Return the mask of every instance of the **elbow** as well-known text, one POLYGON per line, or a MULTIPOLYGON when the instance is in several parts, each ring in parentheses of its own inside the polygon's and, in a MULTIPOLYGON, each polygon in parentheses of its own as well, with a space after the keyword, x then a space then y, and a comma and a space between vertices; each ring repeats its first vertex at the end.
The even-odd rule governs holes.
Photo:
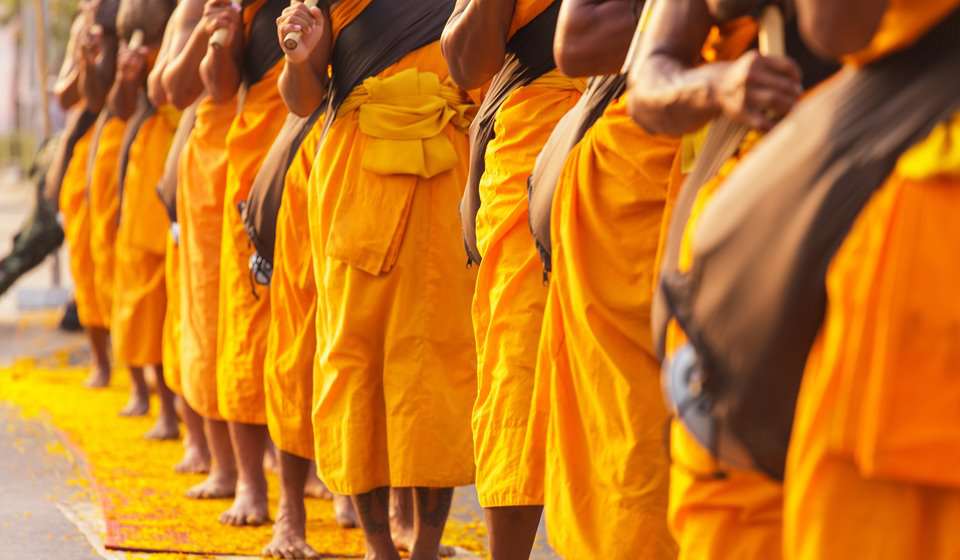
POLYGON ((813 51, 826 58, 838 59, 864 49, 869 45, 879 26, 883 13, 883 9, 870 14, 854 18, 835 13, 831 9, 824 7, 817 7, 798 14, 799 23, 802 35, 813 51))
POLYGON ((591 75, 595 65, 595 61, 591 60, 586 50, 581 47, 576 40, 567 39, 555 42, 553 50, 554 57, 557 68, 562 74, 571 77, 587 77, 591 75))
POLYGON ((453 33, 445 31, 441 38, 441 51, 447 63, 450 77, 461 88, 465 90, 480 88, 490 80, 502 68, 505 52, 505 45, 498 46, 491 44, 482 52, 478 52, 458 43, 453 33))

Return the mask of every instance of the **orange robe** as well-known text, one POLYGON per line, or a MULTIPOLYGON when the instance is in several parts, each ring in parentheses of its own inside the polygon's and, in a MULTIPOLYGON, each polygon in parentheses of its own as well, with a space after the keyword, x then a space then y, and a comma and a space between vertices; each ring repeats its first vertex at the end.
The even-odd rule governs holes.
POLYGON ((89 172, 88 194, 91 220, 90 247, 94 264, 93 275, 97 304, 108 326, 112 325, 113 296, 116 261, 115 252, 120 205, 118 180, 119 166, 118 160, 126 125, 124 121, 115 117, 110 117, 103 125, 99 135, 92 166, 89 172))
POLYGON ((116 265, 111 332, 115 355, 122 365, 139 366, 161 364, 163 356, 163 332, 167 301, 167 292, 165 282, 165 254, 170 223, 166 211, 157 194, 156 187, 163 174, 166 156, 178 124, 180 112, 166 104, 143 123, 130 147, 122 197, 122 206, 116 244, 116 265))
POLYGON ((263 371, 270 314, 270 290, 253 285, 249 268, 250 259, 256 253, 245 230, 237 205, 246 200, 261 163, 285 120, 287 109, 279 93, 277 82, 284 63, 282 59, 258 82, 250 86, 227 135, 227 181, 223 219, 223 232, 220 261, 220 286, 217 363, 217 398, 219 413, 227 421, 251 424, 266 424, 263 371))
POLYGON ((207 98, 199 103, 194 127, 183 150, 178 171, 177 215, 180 228, 180 256, 181 362, 183 395, 188 404, 204 418, 222 419, 218 410, 216 375, 218 338, 220 261, 227 165, 225 140, 237 110, 236 99, 219 105, 207 98))
POLYGON ((109 324, 109 316, 101 311, 98 302, 94 277, 93 253, 90 239, 91 231, 91 220, 87 184, 89 152, 94 131, 93 126, 75 143, 74 152, 63 177, 60 198, 60 208, 63 216, 65 237, 69 252, 69 264, 74 286, 74 292, 80 323, 86 328, 106 328, 109 324))
MULTIPOLYGON (((958 112, 901 157, 893 173, 861 212, 831 264, 826 279, 828 304, 825 320, 808 360, 799 396, 786 473, 784 525, 785 555, 788 560, 867 558, 879 560, 960 557, 960 387, 955 375, 960 358, 960 300, 956 296, 960 262, 955 256, 960 248, 960 116, 958 112)), ((956 0, 891 0, 874 40, 864 52, 852 57, 852 63, 866 62, 913 42, 960 3, 956 0)))
POLYGON ((679 144, 675 139, 648 135, 631 121, 624 98, 613 102, 570 154, 553 199, 551 226, 553 266, 537 363, 536 400, 529 439, 545 444, 545 510, 551 544, 565 558, 637 559, 674 558, 677 549, 666 527, 668 464, 663 448, 663 429, 668 419, 659 384, 659 369, 650 334, 651 288, 670 171, 679 144))
MULTIPOLYGON (((537 352, 547 291, 543 281, 543 267, 529 228, 527 183, 537 156, 560 118, 575 104, 584 85, 553 71, 527 86, 514 91, 503 103, 495 119, 495 136, 487 146, 484 173, 480 183, 481 206, 476 219, 478 247, 482 256, 473 302, 473 319, 477 346, 478 392, 472 417, 477 488, 480 503, 484 508, 543 504, 543 472, 534 472, 521 462, 532 399, 537 352)), ((514 21, 528 22, 545 9, 550 1, 527 0, 516 2, 514 21)))
POLYGON ((162 354, 165 384, 177 395, 182 395, 183 391, 181 379, 180 346, 181 335, 180 306, 180 291, 179 246, 172 233, 167 235, 167 244, 165 258, 165 279, 167 303, 163 329, 162 354))
MULTIPOLYGON (((474 477, 469 405, 476 396, 475 350, 469 306, 476 277, 465 266, 458 207, 467 176, 466 96, 450 84, 438 41, 415 51, 354 90, 339 113, 318 153, 310 179, 312 248, 318 277, 318 357, 315 373, 313 419, 317 466, 321 477, 335 493, 351 495, 386 486, 452 487, 471 483, 474 477), (419 114, 405 130, 390 116, 419 114), (444 126, 427 134, 408 136, 412 132, 439 124, 444 126), (426 158, 402 157, 409 150, 420 150, 426 158)), ((343 29, 345 13, 363 3, 344 1, 333 6, 334 30, 343 29)))
POLYGON ((287 173, 281 205, 277 219, 276 243, 270 289, 271 313, 264 370, 267 420, 272 440, 283 451, 312 460, 314 452, 312 417, 313 391, 313 369, 317 345, 316 317, 317 289, 310 249, 309 215, 307 190, 309 178, 323 125, 322 117, 304 139, 287 173))

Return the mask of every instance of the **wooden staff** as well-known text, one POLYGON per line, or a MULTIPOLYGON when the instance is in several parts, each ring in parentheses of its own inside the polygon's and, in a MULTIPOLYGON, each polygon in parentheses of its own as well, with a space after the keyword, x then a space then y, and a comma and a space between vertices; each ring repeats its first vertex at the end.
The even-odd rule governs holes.
POLYGON ((136 29, 132 34, 130 39, 128 43, 128 49, 131 51, 135 51, 143 46, 144 38, 144 33, 141 29, 136 29))
POLYGON ((785 56, 784 19, 781 9, 775 5, 768 5, 762 12, 759 22, 759 29, 758 40, 760 53, 765 56, 785 56))
MULTIPOLYGON (((224 28, 220 28, 215 31, 210 38, 209 45, 214 48, 222 48, 226 42, 228 35, 228 30, 224 28)), ((232 0, 233 7, 241 8, 241 3, 237 0, 232 0)))
MULTIPOLYGON (((292 51, 298 48, 302 33, 300 32, 290 32, 284 37, 283 42, 284 46, 288 51, 292 51)), ((312 8, 318 6, 318 0, 307 0, 304 3, 308 8, 312 8)))

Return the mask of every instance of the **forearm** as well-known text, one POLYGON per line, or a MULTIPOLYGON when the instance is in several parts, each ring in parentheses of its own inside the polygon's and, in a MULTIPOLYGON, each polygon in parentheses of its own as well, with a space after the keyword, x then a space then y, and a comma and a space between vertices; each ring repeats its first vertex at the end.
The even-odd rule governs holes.
POLYGON ((211 99, 216 103, 223 103, 234 97, 239 89, 241 79, 237 52, 225 47, 208 47, 207 52, 200 64, 200 77, 211 99))
POLYGON ((98 112, 106 105, 107 97, 112 86, 116 70, 116 45, 103 47, 105 51, 97 63, 82 63, 78 78, 80 90, 88 106, 91 111, 98 112))
POLYGON ((559 71, 569 76, 584 77, 620 73, 636 27, 638 15, 631 0, 569 0, 564 2, 561 8, 554 44, 554 53, 559 71))
POLYGON ((73 68, 70 73, 59 77, 57 82, 54 86, 54 94, 60 107, 65 110, 80 101, 81 95, 79 80, 79 69, 73 68))
POLYGON ((800 28, 805 38, 814 50, 827 57, 838 58, 865 48, 870 42, 877 30, 888 5, 888 0, 848 0, 841 2, 833 0, 795 0, 800 28))
POLYGON ((280 75, 278 86, 282 97, 288 108, 292 113, 305 117, 311 115, 322 103, 327 91, 327 75, 317 72, 315 65, 309 62, 297 64, 287 61, 280 75))
POLYGON ((162 71, 161 81, 168 100, 181 110, 186 108, 194 102, 204 91, 204 86, 200 74, 200 66, 208 50, 209 36, 200 26, 193 26, 183 47, 168 62, 162 71))
POLYGON ((449 67, 451 76, 457 84, 466 89, 472 89, 481 86, 499 71, 503 63, 506 47, 507 37, 514 10, 514 0, 460 0, 453 16, 445 27, 441 40, 442 51, 449 67))
POLYGON ((729 63, 714 63, 691 68, 668 56, 652 55, 647 58, 642 65, 635 66, 629 75, 628 108, 634 120, 651 133, 677 136, 697 130, 722 113, 722 107, 715 93, 715 85, 729 63))
POLYGON ((137 108, 139 93, 139 84, 135 82, 130 82, 117 79, 108 97, 108 106, 112 114, 122 120, 127 120, 133 115, 137 108))

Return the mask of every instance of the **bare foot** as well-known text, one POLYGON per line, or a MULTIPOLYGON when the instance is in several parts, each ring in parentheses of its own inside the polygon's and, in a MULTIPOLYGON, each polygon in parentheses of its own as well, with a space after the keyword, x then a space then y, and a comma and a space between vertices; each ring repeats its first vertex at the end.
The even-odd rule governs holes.
POLYGON ((261 554, 265 557, 295 559, 309 559, 320 558, 319 553, 307 544, 305 537, 305 519, 306 515, 301 503, 300 507, 285 507, 282 503, 273 527, 273 536, 271 541, 263 550, 261 554))
POLYGON ((236 526, 258 526, 266 524, 270 521, 265 491, 258 491, 242 485, 238 485, 232 506, 219 517, 221 524, 236 526))
POLYGON ((178 423, 175 419, 171 422, 167 419, 160 417, 152 428, 145 434, 145 438, 151 440, 177 440, 180 436, 178 423))
POLYGON ((334 495, 333 500, 335 519, 339 527, 347 529, 352 529, 357 527, 357 518, 352 501, 349 496, 334 495))
MULTIPOLYGON (((396 524, 391 517, 391 537, 398 551, 408 553, 412 552, 416 539, 416 534, 412 526, 408 526, 396 524)), ((439 555, 442 559, 456 556, 456 548, 441 544, 439 546, 439 555)))
POLYGON ((187 474, 205 474, 209 472, 211 462, 209 453, 206 449, 194 444, 185 444, 184 454, 180 462, 174 466, 174 471, 178 473, 187 474))
POLYGON ((304 488, 304 494, 307 497, 325 500, 331 500, 335 497, 332 493, 321 480, 314 475, 308 477, 307 481, 304 488))
POLYGON ((145 416, 149 410, 149 397, 146 395, 139 394, 135 392, 131 394, 130 399, 123 409, 119 413, 120 416, 127 417, 145 416))
POLYGON ((102 368, 97 366, 92 366, 88 377, 83 384, 87 387, 95 389, 108 387, 111 375, 109 369, 102 368))
POLYGON ((229 498, 235 496, 236 482, 236 472, 226 473, 214 471, 202 482, 194 486, 187 491, 186 496, 193 499, 216 499, 229 498))

